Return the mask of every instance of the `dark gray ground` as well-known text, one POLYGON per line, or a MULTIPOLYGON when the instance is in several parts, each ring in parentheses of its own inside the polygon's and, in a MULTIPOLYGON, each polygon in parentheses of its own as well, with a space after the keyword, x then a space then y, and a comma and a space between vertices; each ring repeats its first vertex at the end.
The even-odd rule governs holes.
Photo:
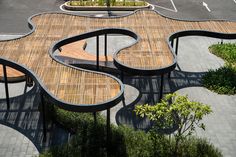
POLYGON ((29 31, 27 24, 27 19, 32 15, 40 12, 51 11, 55 11, 59 10, 59 7, 63 1, 64 0, 1 0, 0 3, 0 34, 6 33, 15 34, 21 34, 25 33, 29 31))
POLYGON ((236 2, 233 0, 174 0, 172 1, 174 4, 177 10, 177 12, 176 13, 172 3, 171 4, 171 0, 146 0, 150 3, 162 7, 155 7, 155 11, 156 10, 168 17, 180 19, 185 20, 193 20, 214 19, 221 19, 232 20, 236 20, 236 2), (207 3, 209 8, 212 11, 210 12, 203 6, 203 2, 207 3))
MULTIPOLYGON (((24 34, 28 32, 29 30, 28 26, 27 19, 34 14, 43 12, 54 11, 61 11, 59 7, 64 3, 64 0, 0 0, 0 34, 24 34)), ((97 12, 91 11, 82 11, 80 12, 72 12, 72 13, 85 15, 96 16, 96 15, 103 16, 114 16, 128 14, 130 13, 126 11, 119 12, 115 11, 110 12, 106 11, 101 11, 97 12)))
MULTIPOLYGON (((177 18, 185 20, 219 19, 236 20, 236 3, 232 0, 172 0, 177 10, 176 13, 174 7, 170 0, 146 0, 150 3, 161 7, 155 7, 155 10, 168 17, 177 18), (202 6, 203 1, 207 3, 209 8, 210 8, 211 12, 208 12, 206 8, 202 6)), ((23 34, 29 31, 27 24, 27 20, 31 15, 42 12, 53 11, 62 11, 58 8, 65 0, 0 0, 0 34, 23 34)), ((93 16, 97 14, 104 16, 108 16, 121 15, 127 14, 130 12, 99 12, 85 11, 78 14, 91 15, 93 16)))

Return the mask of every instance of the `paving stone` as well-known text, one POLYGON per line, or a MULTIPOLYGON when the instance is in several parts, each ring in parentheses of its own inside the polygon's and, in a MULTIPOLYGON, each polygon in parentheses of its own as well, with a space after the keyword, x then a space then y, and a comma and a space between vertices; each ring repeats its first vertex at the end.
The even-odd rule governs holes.
MULTIPOLYGON (((199 101, 209 105, 213 108, 213 113, 207 117, 204 121, 208 130, 204 131, 197 129, 197 134, 203 137, 207 138, 217 147, 222 151, 224 156, 232 157, 236 156, 235 145, 236 145, 235 140, 236 132, 234 131, 236 128, 236 122, 234 118, 236 114, 235 105, 236 96, 219 95, 208 90, 202 87, 189 87, 178 90, 179 93, 184 94, 188 94, 191 99, 199 101)), ((180 44, 179 49, 180 54, 178 57, 178 62, 182 68, 182 70, 191 70, 191 66, 184 67, 187 64, 192 64, 193 70, 196 72, 203 72, 209 69, 214 69, 218 68, 224 64, 223 60, 209 53, 207 48, 211 44, 217 42, 217 39, 206 38, 200 37, 187 37, 182 40, 182 47, 180 44), (190 57, 190 58, 194 57, 199 59, 189 61, 186 57, 190 57), (202 67, 194 65, 199 63, 196 62, 201 62, 202 67), (200 45, 201 51, 196 47, 200 45), (202 55, 198 56, 197 53, 202 53, 202 55), (191 51, 187 47, 191 47, 191 51)))

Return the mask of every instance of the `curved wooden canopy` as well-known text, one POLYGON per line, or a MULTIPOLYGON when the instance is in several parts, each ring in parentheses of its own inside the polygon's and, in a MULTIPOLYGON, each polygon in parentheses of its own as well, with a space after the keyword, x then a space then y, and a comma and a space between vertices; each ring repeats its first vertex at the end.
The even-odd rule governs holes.
POLYGON ((230 33, 236 33, 236 22, 217 21, 191 22, 179 21, 163 17, 155 12, 154 11, 140 10, 129 16, 119 18, 105 19, 84 17, 59 13, 47 13, 36 15, 31 19, 35 26, 36 27, 33 33, 20 39, 0 42, 0 56, 5 59, 10 60, 27 67, 34 72, 37 77, 44 85, 48 92, 53 95, 58 99, 69 104, 73 104, 77 105, 84 104, 97 104, 109 101, 121 93, 121 84, 115 79, 107 75, 95 72, 75 69, 61 64, 51 58, 48 52, 53 43, 61 39, 91 31, 104 28, 124 28, 129 29, 137 34, 141 39, 134 45, 120 51, 115 57, 117 61, 127 67, 147 70, 164 68, 172 65, 175 61, 175 57, 168 46, 167 39, 173 32, 188 30, 206 30, 215 32, 230 33))

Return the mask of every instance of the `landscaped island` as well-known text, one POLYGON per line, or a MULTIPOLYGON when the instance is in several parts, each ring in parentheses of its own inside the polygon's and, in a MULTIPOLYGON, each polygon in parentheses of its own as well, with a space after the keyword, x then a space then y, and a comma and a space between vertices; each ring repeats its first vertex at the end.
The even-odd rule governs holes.
POLYGON ((150 6, 147 2, 143 1, 139 1, 133 0, 135 1, 117 0, 72 0, 74 1, 69 1, 64 4, 64 8, 68 10, 75 10, 73 11, 80 10, 118 10, 133 10, 150 7, 150 6))
POLYGON ((225 94, 232 95, 236 94, 236 47, 236 43, 227 43, 223 44, 216 44, 209 47, 210 52, 221 58, 225 60, 226 64, 222 67, 218 69, 214 70, 210 70, 203 78, 203 85, 207 88, 219 94, 225 94))

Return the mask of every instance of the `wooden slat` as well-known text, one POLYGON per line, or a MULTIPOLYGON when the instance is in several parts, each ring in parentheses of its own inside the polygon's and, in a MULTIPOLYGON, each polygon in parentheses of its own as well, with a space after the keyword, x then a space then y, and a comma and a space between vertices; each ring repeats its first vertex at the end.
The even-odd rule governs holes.
POLYGON ((213 21, 203 22, 188 22, 172 20, 159 15, 155 12, 145 10, 137 12, 131 16, 111 19, 104 19, 81 17, 79 16, 51 13, 39 15, 32 19, 36 26, 35 32, 28 36, 20 39, 4 42, 0 42, 0 56, 26 66, 32 70, 42 81, 51 93, 60 99, 69 103, 78 104, 93 104, 103 102, 116 96, 120 92, 120 87, 117 81, 107 76, 90 72, 86 72, 81 70, 76 70, 62 65, 52 60, 48 54, 49 48, 54 42, 64 38, 101 28, 113 27, 130 29, 139 35, 142 39, 138 43, 120 52, 117 57, 120 62, 126 65, 134 68, 149 69, 155 69, 168 66, 173 63, 173 57, 166 42, 167 37, 172 33, 177 31, 193 29, 214 31, 226 33, 236 33, 236 23, 232 22, 213 21))

